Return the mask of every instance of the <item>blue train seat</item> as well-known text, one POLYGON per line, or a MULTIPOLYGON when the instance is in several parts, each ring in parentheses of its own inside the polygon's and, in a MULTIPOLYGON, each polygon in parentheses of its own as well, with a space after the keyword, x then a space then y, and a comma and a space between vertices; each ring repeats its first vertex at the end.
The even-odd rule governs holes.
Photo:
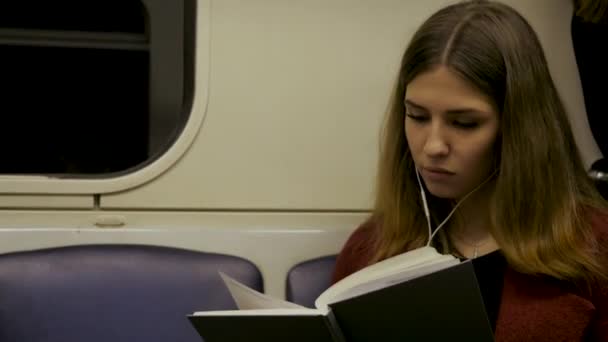
POLYGON ((219 275, 218 269, 257 290, 263 291, 262 277, 257 267, 247 260, 234 256, 201 252, 168 247, 137 245, 80 245, 11 253, 0 255, 0 341, 39 342, 137 342, 165 342, 169 341, 190 342, 201 342, 200 337, 187 319, 188 314, 201 310, 232 309, 237 308, 219 275))
POLYGON ((301 262, 290 269, 287 275, 286 294, 286 299, 294 303, 302 305, 307 307, 314 308, 314 302, 319 295, 331 285, 331 280, 336 260, 337 255, 330 255, 301 262))

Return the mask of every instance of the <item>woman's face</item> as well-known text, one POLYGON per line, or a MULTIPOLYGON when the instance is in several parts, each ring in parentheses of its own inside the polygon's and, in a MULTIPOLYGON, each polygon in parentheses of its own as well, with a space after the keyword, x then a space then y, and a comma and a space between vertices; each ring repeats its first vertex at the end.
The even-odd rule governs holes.
POLYGON ((460 199, 488 178, 494 170, 494 147, 499 131, 499 118, 497 110, 490 99, 459 76, 443 65, 416 76, 407 86, 405 100, 405 134, 414 161, 427 188, 433 195, 441 198, 460 199))

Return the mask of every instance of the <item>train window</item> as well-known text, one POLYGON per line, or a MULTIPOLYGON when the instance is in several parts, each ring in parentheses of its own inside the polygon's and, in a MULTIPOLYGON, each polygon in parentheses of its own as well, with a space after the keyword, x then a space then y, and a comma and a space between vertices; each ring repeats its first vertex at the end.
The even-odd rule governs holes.
POLYGON ((158 157, 174 142, 187 120, 193 91, 195 0, 121 0, 87 1, 67 0, 47 1, 1 1, 0 9, 0 81, 3 85, 2 96, 2 121, 0 174, 37 174, 76 177, 81 175, 102 177, 138 168, 158 157))

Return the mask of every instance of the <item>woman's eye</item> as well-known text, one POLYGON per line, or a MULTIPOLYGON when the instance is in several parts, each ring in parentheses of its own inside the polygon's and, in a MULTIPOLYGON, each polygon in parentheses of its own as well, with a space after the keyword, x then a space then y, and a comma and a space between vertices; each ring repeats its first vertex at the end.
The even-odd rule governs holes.
POLYGON ((406 113, 406 116, 411 119, 415 121, 421 122, 424 121, 428 120, 428 117, 424 115, 417 115, 410 113, 406 113))
POLYGON ((458 127, 469 129, 474 128, 478 126, 478 123, 476 122, 464 121, 454 121, 453 124, 458 127))

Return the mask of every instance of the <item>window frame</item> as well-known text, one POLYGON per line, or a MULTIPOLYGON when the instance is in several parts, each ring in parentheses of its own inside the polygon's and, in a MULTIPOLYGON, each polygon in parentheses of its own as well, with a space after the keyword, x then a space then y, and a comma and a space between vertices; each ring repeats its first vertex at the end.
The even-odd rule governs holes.
MULTIPOLYGON (((142 185, 158 177, 174 165, 185 153, 194 141, 205 117, 208 98, 209 54, 210 39, 210 0, 196 0, 194 22, 185 24, 194 26, 193 37, 185 37, 189 33, 184 31, 184 39, 192 39, 192 44, 193 51, 186 52, 182 66, 183 68, 184 85, 190 82, 190 86, 185 86, 182 92, 184 100, 180 110, 174 110, 170 113, 177 116, 188 115, 187 119, 178 131, 173 134, 174 138, 164 143, 165 147, 156 155, 151 155, 147 161, 128 170, 112 174, 88 175, 40 175, 0 175, 0 194, 42 194, 85 195, 102 194, 122 191, 142 185)), ((164 75, 175 71, 169 69, 160 71, 164 75)), ((151 98, 155 92, 159 92, 150 87, 151 98)), ((150 34, 150 45, 155 38, 150 34)), ((149 115, 160 115, 151 111, 149 115)))

